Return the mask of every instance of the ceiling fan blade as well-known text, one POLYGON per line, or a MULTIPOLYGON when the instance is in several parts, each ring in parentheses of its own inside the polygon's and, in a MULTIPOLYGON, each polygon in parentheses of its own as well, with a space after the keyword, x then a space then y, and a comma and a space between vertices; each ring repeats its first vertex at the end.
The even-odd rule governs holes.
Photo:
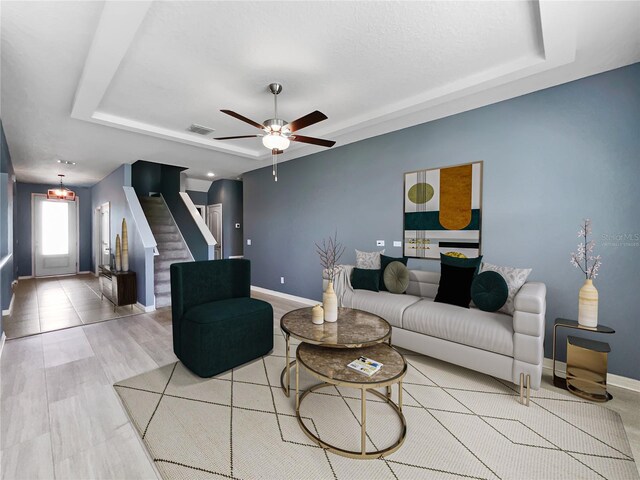
POLYGON ((264 130, 265 128, 263 125, 256 122, 250 119, 230 110, 221 109, 223 110, 220 111, 235 118, 251 125, 257 128, 264 130))
POLYGON ((305 136, 297 135, 293 135, 289 138, 294 141, 305 143, 321 146, 329 148, 333 146, 336 142, 334 141, 317 138, 305 136))
POLYGON ((292 132, 299 130, 314 124, 322 121, 328 118, 326 115, 321 112, 317 110, 289 123, 289 124, 284 127, 287 128, 292 132))
POLYGON ((261 135, 244 135, 240 136, 236 136, 224 137, 214 138, 214 140, 228 140, 233 139, 250 138, 261 137, 261 135))

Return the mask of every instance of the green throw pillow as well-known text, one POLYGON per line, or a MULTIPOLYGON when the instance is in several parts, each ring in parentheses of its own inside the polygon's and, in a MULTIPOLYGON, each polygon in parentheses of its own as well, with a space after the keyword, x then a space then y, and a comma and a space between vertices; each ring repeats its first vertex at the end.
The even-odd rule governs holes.
POLYGON ((353 289, 361 289, 379 292, 380 270, 367 269, 353 268, 351 276, 351 284, 353 289))
POLYGON ((384 271, 383 277, 386 288, 390 293, 401 294, 405 292, 409 284, 409 270, 404 264, 399 261, 394 261, 387 265, 384 271))
POLYGON ((466 258, 456 257, 440 253, 441 263, 450 266, 466 268, 473 267, 476 269, 476 274, 479 270, 481 265, 482 259, 482 255, 472 258, 466 258))
POLYGON ((492 271, 484 271, 475 277, 471 286, 471 296, 474 303, 480 310, 491 312, 495 312, 503 307, 507 300, 509 291, 506 281, 498 272, 492 271))
POLYGON ((382 273, 380 277, 379 290, 382 291, 388 291, 387 287, 385 286, 384 275, 385 270, 387 266, 391 263, 395 261, 400 262, 406 266, 408 261, 408 257, 402 257, 396 258, 387 256, 380 254, 381 270, 382 273))

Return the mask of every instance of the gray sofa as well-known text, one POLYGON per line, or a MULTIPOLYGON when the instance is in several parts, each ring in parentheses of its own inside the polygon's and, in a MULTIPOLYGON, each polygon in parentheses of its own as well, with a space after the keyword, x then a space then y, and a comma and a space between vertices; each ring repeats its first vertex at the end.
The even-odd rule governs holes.
MULTIPOLYGON (((405 295, 352 289, 350 279, 353 266, 341 265, 336 275, 334 285, 340 306, 354 308, 374 313, 387 320, 393 326, 392 343, 397 346, 452 363, 521 385, 521 393, 523 379, 530 375, 530 386, 537 390, 540 386, 542 372, 544 331, 546 303, 546 286, 542 283, 526 282, 515 297, 515 311, 513 316, 497 312, 485 312, 473 307, 469 309, 433 301, 438 289, 440 273, 410 269, 410 283, 405 295)), ((323 283, 326 288, 326 274, 323 283)))

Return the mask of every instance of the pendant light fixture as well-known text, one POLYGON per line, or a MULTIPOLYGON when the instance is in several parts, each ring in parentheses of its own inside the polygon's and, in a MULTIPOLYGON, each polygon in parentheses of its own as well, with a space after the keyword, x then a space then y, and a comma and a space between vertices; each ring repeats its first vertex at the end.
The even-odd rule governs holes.
POLYGON ((61 174, 57 174, 60 179, 60 185, 56 188, 52 188, 48 189, 47 194, 47 199, 66 200, 71 201, 75 201, 76 193, 63 186, 63 179, 65 175, 61 174))

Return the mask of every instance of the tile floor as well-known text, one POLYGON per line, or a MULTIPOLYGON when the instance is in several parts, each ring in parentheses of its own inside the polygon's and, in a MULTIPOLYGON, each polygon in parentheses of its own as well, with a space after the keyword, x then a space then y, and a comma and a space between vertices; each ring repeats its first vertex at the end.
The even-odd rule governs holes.
POLYGON ((30 335, 82 325, 135 314, 144 313, 138 306, 117 307, 115 311, 112 304, 107 300, 101 300, 98 278, 91 274, 58 277, 25 279, 19 281, 14 291, 14 302, 11 315, 3 318, 4 329, 8 340, 30 335))

